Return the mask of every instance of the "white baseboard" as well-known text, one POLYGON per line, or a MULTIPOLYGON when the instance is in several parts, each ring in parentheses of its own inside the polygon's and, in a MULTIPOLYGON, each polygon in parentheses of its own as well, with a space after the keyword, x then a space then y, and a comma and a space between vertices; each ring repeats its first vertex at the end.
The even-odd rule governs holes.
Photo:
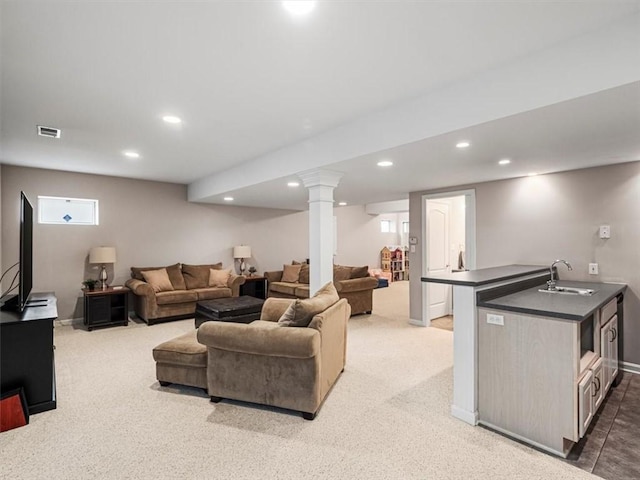
POLYGON ((478 411, 472 412, 468 411, 456 406, 457 405, 451 405, 451 413, 454 417, 467 423, 471 425, 478 425, 478 411))
POLYGON ((409 320, 409 324, 413 325, 418 326, 424 327, 425 326, 423 322, 420 320, 410 318, 409 320))
POLYGON ((623 371, 635 374, 640 374, 640 365, 628 362, 620 362, 620 366, 623 371))

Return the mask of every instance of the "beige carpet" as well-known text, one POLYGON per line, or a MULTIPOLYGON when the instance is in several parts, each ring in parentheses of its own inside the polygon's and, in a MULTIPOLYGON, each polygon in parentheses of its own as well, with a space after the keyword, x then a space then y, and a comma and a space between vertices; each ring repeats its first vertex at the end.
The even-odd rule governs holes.
POLYGON ((314 422, 287 411, 227 401, 213 405, 200 390, 185 388, 160 388, 155 379, 151 350, 156 344, 194 328, 192 319, 148 327, 137 323, 89 332, 67 326, 55 329, 58 409, 32 416, 30 425, 0 434, 0 470, 6 479, 375 479, 542 479, 597 478, 568 464, 479 427, 472 427, 449 416, 452 393, 452 333, 441 329, 408 326, 408 282, 396 282, 389 288, 375 290, 374 314, 353 317, 349 323, 348 365, 314 422))

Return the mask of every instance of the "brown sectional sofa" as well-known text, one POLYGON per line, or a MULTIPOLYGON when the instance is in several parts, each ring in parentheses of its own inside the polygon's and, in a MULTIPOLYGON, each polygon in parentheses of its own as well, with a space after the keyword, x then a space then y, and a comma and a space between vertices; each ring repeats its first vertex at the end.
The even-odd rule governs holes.
MULTIPOLYGON (((346 298, 351 308, 351 314, 372 313, 373 291, 377 285, 377 279, 369 275, 367 267, 357 267, 334 265, 334 278, 333 282, 340 298, 346 298)), ((294 262, 293 265, 301 265, 297 281, 283 281, 284 270, 267 272, 264 274, 268 282, 268 297, 291 298, 309 298, 309 265, 294 262)))
POLYGON ((189 317, 195 315, 195 308, 198 301, 218 298, 239 296, 240 285, 244 283, 246 277, 230 274, 225 286, 209 286, 210 269, 222 270, 222 264, 190 265, 177 263, 166 267, 131 267, 131 278, 126 282, 126 286, 134 293, 134 312, 149 325, 160 322, 189 317), (158 291, 151 284, 146 281, 142 272, 146 272, 165 269, 171 283, 158 291))

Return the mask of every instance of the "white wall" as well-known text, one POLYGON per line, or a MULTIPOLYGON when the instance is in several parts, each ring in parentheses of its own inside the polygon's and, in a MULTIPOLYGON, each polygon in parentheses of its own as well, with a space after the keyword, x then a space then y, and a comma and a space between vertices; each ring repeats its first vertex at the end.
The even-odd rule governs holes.
MULTIPOLYGON (((478 268, 518 263, 523 264, 548 265, 557 258, 564 258, 573 264, 574 270, 560 269, 560 278, 581 281, 610 282, 623 282, 628 284, 625 300, 624 339, 624 361, 640 365, 640 231, 640 162, 622 164, 464 186, 452 187, 448 191, 476 189, 476 263, 478 268), (611 225, 611 239, 603 240, 598 237, 598 227, 604 224, 611 225), (598 262, 600 274, 595 276, 588 275, 588 264, 592 262, 598 262)), ((421 319, 422 301, 420 280, 422 260, 420 247, 411 257, 411 318, 421 319)), ((435 192, 413 192, 410 196, 410 213, 412 221, 421 222, 422 195, 435 192)), ((421 228, 412 222, 412 232, 422 240, 421 228)))
POLYGON ((400 231, 402 227, 402 221, 408 221, 408 213, 391 213, 376 215, 366 214, 364 206, 348 206, 334 209, 334 214, 337 218, 338 240, 338 253, 333 261, 337 264, 356 266, 366 265, 370 268, 380 268, 380 252, 385 245, 400 245, 400 231), (397 231, 390 233, 381 233, 379 224, 383 220, 389 220, 395 224, 397 231))

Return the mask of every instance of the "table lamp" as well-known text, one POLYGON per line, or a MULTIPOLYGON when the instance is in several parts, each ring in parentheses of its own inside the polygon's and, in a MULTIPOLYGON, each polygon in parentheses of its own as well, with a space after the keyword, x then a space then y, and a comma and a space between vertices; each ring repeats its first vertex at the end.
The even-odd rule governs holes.
POLYGON ((99 279, 102 290, 107 287, 107 273, 105 264, 110 263, 115 263, 116 259, 116 251, 114 247, 106 247, 103 246, 91 248, 89 256, 89 263, 96 264, 101 264, 101 270, 99 275, 99 279))
POLYGON ((251 258, 251 246, 241 245, 233 247, 233 255, 234 259, 240 259, 240 274, 243 275, 246 268, 245 259, 251 258))

